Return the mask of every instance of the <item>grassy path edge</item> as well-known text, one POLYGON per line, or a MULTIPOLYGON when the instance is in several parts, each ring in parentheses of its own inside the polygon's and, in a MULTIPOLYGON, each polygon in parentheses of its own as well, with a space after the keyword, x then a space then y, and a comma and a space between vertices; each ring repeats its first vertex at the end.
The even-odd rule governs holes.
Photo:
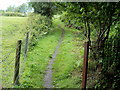
MULTIPOLYGON (((52 56, 47 67, 47 70, 45 71, 46 73, 44 77, 44 87, 48 88, 52 88, 53 87, 52 84, 52 66, 59 51, 60 46, 63 40, 65 31, 63 28, 62 31, 61 36, 58 42, 58 46, 57 44, 55 51, 52 56)), ((60 26, 59 25, 59 27, 60 27, 60 26)))

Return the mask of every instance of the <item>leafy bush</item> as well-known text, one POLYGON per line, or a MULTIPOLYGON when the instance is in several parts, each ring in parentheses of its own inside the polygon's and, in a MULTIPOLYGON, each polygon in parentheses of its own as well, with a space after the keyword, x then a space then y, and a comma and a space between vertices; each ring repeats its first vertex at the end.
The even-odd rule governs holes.
POLYGON ((48 32, 51 28, 50 29, 51 25, 51 20, 45 16, 43 16, 39 14, 32 13, 29 15, 28 22, 28 28, 27 26, 28 30, 28 32, 29 30, 31 34, 30 38, 31 42, 30 41, 30 46, 35 46, 36 45, 36 41, 41 37, 42 37, 48 33, 48 32))
POLYGON ((72 15, 69 13, 64 12, 61 16, 60 18, 62 22, 64 22, 66 26, 75 28, 76 29, 81 30, 83 27, 83 22, 82 24, 80 17, 82 16, 80 15, 73 15, 75 14, 72 15))
POLYGON ((5 12, 1 14, 4 16, 17 16, 22 17, 27 16, 21 13, 15 12, 5 12))
POLYGON ((102 69, 101 76, 98 82, 97 84, 96 82, 95 88, 98 88, 103 89, 103 88, 107 89, 112 88, 117 90, 120 89, 120 78, 119 80, 120 76, 120 67, 119 69, 120 63, 120 49, 119 51, 120 45, 119 46, 120 40, 120 32, 119 32, 120 30, 119 25, 120 27, 119 21, 117 24, 113 25, 112 29, 111 27, 112 31, 111 30, 110 35, 108 39, 106 41, 104 46, 103 57, 101 58, 102 60, 102 69))

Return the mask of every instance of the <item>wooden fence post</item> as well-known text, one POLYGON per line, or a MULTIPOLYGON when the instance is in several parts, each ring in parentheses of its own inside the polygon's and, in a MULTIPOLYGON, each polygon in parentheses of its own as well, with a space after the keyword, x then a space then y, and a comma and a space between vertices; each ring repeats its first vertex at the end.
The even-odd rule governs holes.
POLYGON ((27 32, 26 37, 25 45, 24 58, 26 59, 27 52, 28 48, 28 42, 29 36, 29 32, 27 32))
POLYGON ((87 77, 87 73, 88 65, 88 61, 89 47, 89 42, 85 42, 84 51, 84 61, 83 68, 82 81, 82 89, 86 90, 84 89, 86 89, 87 77))
POLYGON ((20 58, 21 48, 22 40, 18 40, 17 43, 16 53, 15 64, 15 68, 13 81, 14 85, 19 85, 19 70, 20 62, 20 58))

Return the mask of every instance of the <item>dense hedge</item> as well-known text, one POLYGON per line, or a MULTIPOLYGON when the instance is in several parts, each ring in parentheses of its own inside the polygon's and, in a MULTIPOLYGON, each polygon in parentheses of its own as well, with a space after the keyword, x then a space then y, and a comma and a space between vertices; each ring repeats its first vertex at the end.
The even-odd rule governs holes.
POLYGON ((61 16, 60 18, 62 22, 64 22, 66 26, 74 28, 80 30, 83 28, 83 23, 82 23, 80 18, 81 16, 77 14, 78 15, 73 14, 71 15, 70 13, 64 12, 61 16))
POLYGON ((17 12, 3 12, 2 15, 5 16, 16 16, 23 17, 27 15, 17 12))
POLYGON ((96 85, 97 88, 101 88, 102 90, 102 88, 109 89, 109 88, 116 89, 116 90, 120 89, 120 67, 119 69, 120 63, 120 48, 119 50, 120 46, 120 22, 116 23, 118 24, 113 25, 112 29, 111 27, 112 31, 111 30, 110 35, 106 42, 105 41, 104 49, 102 53, 103 53, 103 55, 101 59, 102 60, 101 65, 102 63, 102 68, 101 77, 96 85))
MULTIPOLYGON (((97 31, 94 26, 93 23, 89 23, 90 25, 90 32, 91 36, 90 37, 92 42, 90 46, 94 48, 90 48, 90 57, 89 57, 91 61, 89 61, 88 74, 88 81, 87 79, 88 84, 87 84, 89 88, 104 89, 109 89, 109 88, 118 90, 119 88, 120 90, 120 70, 119 65, 120 67, 120 60, 119 62, 120 56, 120 49, 119 51, 120 45, 120 27, 120 22, 118 21, 117 21, 111 25, 109 35, 108 33, 108 37, 105 42, 104 44, 101 40, 101 43, 99 45, 101 44, 101 46, 98 46, 96 38, 97 38, 96 31, 97 31)), ((66 25, 66 26, 75 28, 81 30, 82 30, 82 28, 88 24, 83 25, 85 24, 83 23, 85 22, 81 21, 80 15, 76 14, 66 13, 66 12, 61 15, 61 21, 65 23, 66 25)), ((86 36, 86 28, 84 28, 83 34, 86 36)), ((99 39, 102 40, 103 38, 99 39)), ((97 24, 96 27, 98 27, 97 24)))
POLYGON ((37 40, 41 37, 42 37, 47 34, 48 34, 49 30, 50 32, 51 26, 51 21, 48 17, 40 15, 40 14, 31 13, 29 16, 28 20, 28 24, 27 28, 30 33, 31 36, 30 37, 31 42, 30 43, 31 46, 35 46, 37 42, 37 40))

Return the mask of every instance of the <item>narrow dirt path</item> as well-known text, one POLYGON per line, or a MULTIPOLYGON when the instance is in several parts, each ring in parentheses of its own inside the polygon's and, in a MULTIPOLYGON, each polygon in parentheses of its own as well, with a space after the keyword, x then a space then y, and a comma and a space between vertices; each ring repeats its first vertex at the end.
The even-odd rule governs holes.
POLYGON ((57 27, 61 28, 62 32, 62 33, 57 46, 55 52, 53 53, 52 58, 51 58, 49 63, 47 67, 46 73, 44 77, 44 87, 47 88, 53 88, 52 83, 52 65, 54 62, 59 50, 59 48, 63 40, 64 36, 65 30, 63 29, 59 26, 57 27))

